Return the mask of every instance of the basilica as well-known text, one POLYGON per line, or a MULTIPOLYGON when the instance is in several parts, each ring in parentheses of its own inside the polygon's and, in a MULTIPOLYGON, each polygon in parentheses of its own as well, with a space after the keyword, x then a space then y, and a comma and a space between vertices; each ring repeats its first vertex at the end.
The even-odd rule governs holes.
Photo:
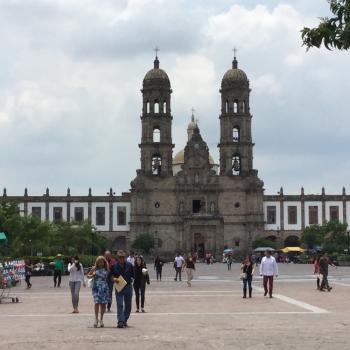
POLYGON ((350 199, 344 187, 340 195, 326 195, 324 187, 321 194, 305 194, 303 187, 298 195, 285 195, 282 187, 276 195, 264 195, 263 181, 258 177, 258 172, 253 166, 253 143, 251 131, 252 116, 250 112, 250 92, 249 81, 245 72, 239 67, 235 56, 230 68, 224 73, 221 83, 221 107, 218 111, 218 122, 220 126, 220 137, 218 144, 220 158, 217 164, 212 157, 193 115, 187 129, 188 139, 186 146, 173 157, 174 142, 172 138, 171 83, 157 56, 152 67, 143 78, 140 153, 141 162, 129 191, 116 196, 111 188, 106 196, 94 196, 90 188, 86 196, 71 196, 69 188, 65 196, 50 196, 48 188, 43 196, 30 196, 26 188, 23 196, 8 196, 5 188, 3 196, 17 201, 22 215, 34 215, 43 220, 55 221, 62 220, 78 222, 87 219, 103 234, 108 238, 113 249, 128 249, 138 234, 148 233, 154 236, 157 252, 172 253, 177 250, 196 251, 201 257, 207 250, 219 256, 224 248, 234 248, 240 250, 249 250, 254 239, 261 237, 275 241, 279 247, 297 244, 302 230, 310 224, 320 224, 333 219, 346 222, 350 219, 350 199))

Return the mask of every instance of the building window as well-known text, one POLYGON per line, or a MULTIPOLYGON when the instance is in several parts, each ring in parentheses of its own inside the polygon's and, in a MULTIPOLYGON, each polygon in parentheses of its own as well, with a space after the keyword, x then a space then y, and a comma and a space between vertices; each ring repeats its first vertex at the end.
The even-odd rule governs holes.
POLYGON ((246 103, 244 100, 242 103, 242 112, 245 113, 246 111, 246 103))
POLYGON ((165 100, 163 103, 163 113, 165 114, 167 111, 167 104, 165 100))
POLYGON ((233 111, 234 113, 238 113, 238 101, 236 100, 234 100, 233 105, 233 111))
POLYGON ((233 128, 233 137, 232 135, 233 142, 239 142, 240 138, 239 128, 240 127, 236 126, 234 127, 233 128))
POLYGON ((77 222, 82 222, 84 219, 84 208, 82 207, 75 207, 74 210, 74 220, 77 222))
POLYGON ((329 207, 330 215, 330 220, 339 220, 339 207, 337 206, 331 206, 329 207))
POLYGON ((54 207, 53 210, 53 221, 56 222, 57 222, 61 221, 63 216, 62 215, 62 207, 54 207))
POLYGON ((150 112, 150 103, 147 99, 146 106, 146 113, 149 114, 150 112))
POLYGON ((156 155, 152 157, 152 174, 155 175, 159 175, 161 174, 161 170, 162 162, 161 157, 158 155, 156 155))
POLYGON ((241 156, 235 155, 232 160, 232 174, 235 175, 240 175, 241 170, 241 166, 240 157, 241 156))
POLYGON ((318 206, 309 206, 309 225, 317 225, 318 223, 318 206))
POLYGON ((96 225, 102 226, 105 225, 105 207, 96 207, 96 225))
POLYGON ((225 102, 225 113, 227 114, 229 111, 229 103, 227 99, 225 102))
POLYGON ((276 206, 267 206, 267 224, 276 224, 276 206))
POLYGON ((157 127, 155 127, 153 131, 153 142, 158 143, 160 142, 160 129, 157 127))
POLYGON ((154 113, 157 114, 159 113, 159 102, 157 99, 154 103, 154 113))
POLYGON ((192 212, 195 213, 200 213, 201 209, 201 200, 193 200, 192 208, 192 212))
POLYGON ((32 207, 32 216, 38 218, 40 221, 41 219, 41 212, 42 208, 40 207, 32 207))
POLYGON ((126 207, 124 206, 118 206, 117 209, 117 225, 124 226, 126 225, 126 207))
POLYGON ((297 207, 295 206, 288 206, 288 224, 293 225, 297 224, 297 207))

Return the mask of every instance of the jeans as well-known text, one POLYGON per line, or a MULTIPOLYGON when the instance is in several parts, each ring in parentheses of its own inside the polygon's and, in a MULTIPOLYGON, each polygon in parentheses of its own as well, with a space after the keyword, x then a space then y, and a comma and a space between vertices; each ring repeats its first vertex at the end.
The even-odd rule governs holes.
POLYGON ((142 310, 144 308, 145 296, 145 292, 146 286, 145 284, 137 285, 134 284, 134 292, 135 290, 136 305, 138 310, 140 307, 140 295, 141 297, 141 306, 142 310))
POLYGON ((177 280, 177 279, 179 275, 179 279, 181 282, 181 271, 182 267, 177 267, 175 268, 176 272, 175 280, 177 280))
POLYGON ((228 271, 232 270, 231 269, 231 267, 232 263, 227 263, 228 271))
POLYGON ((30 281, 31 275, 26 274, 25 277, 25 281, 27 285, 27 288, 30 288, 32 285, 30 281))
POLYGON ((54 287, 56 287, 56 284, 59 288, 61 284, 61 281, 62 271, 60 270, 55 270, 54 273, 54 287), (58 282, 57 280, 58 278, 58 282))
POLYGON ((263 276, 263 283, 265 294, 265 296, 268 292, 270 296, 272 296, 273 286, 273 276, 263 276), (269 288, 268 286, 269 283, 269 288))
POLYGON ((162 278, 162 268, 156 268, 156 272, 157 280, 159 279, 160 281, 162 278))
POLYGON ((246 279, 243 279, 243 287, 246 291, 247 287, 247 284, 250 291, 252 288, 252 277, 254 276, 250 275, 249 276, 248 274, 246 279))
POLYGON ((131 284, 127 284, 123 289, 122 291, 118 293, 116 291, 117 312, 117 317, 118 323, 121 322, 123 323, 127 322, 131 312, 132 302, 132 295, 133 293, 131 284))
POLYGON ((328 274, 324 274, 321 276, 323 276, 320 288, 321 290, 325 288, 328 289, 330 288, 328 281, 328 274))
POLYGON ((78 308, 79 300, 79 294, 81 286, 81 281, 77 281, 73 282, 71 281, 70 280, 69 285, 71 292, 72 301, 73 309, 77 309, 78 308))

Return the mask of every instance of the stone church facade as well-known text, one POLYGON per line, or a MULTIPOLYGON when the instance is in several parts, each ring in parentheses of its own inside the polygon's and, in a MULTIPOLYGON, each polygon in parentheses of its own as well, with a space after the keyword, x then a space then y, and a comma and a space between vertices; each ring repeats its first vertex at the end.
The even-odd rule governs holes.
POLYGON ((203 138, 193 115, 187 130, 188 140, 186 146, 173 157, 171 98, 172 90, 169 78, 156 57, 153 68, 144 76, 142 92, 141 138, 140 142, 141 164, 132 182, 130 191, 117 195, 110 189, 105 196, 94 196, 90 188, 86 196, 71 196, 69 188, 64 196, 51 196, 48 188, 42 196, 30 196, 26 188, 23 196, 8 196, 5 188, 2 196, 18 203, 21 215, 36 215, 40 220, 57 221, 62 220, 79 222, 86 219, 109 239, 113 250, 130 248, 133 241, 139 234, 148 233, 156 237, 156 249, 161 252, 188 251, 195 250, 202 256, 207 250, 219 255, 226 246, 242 250, 250 249, 252 241, 259 236, 274 240, 280 248, 297 242, 302 230, 307 226, 337 219, 342 222, 350 222, 350 196, 346 194, 345 187, 340 195, 326 195, 324 187, 321 194, 304 194, 304 189, 297 195, 285 195, 282 187, 277 195, 266 195, 257 171, 253 166, 253 143, 251 131, 250 94, 249 81, 244 71, 238 68, 236 57, 221 80, 221 108, 219 112, 220 138, 218 145, 220 157, 219 164, 215 163, 203 138))

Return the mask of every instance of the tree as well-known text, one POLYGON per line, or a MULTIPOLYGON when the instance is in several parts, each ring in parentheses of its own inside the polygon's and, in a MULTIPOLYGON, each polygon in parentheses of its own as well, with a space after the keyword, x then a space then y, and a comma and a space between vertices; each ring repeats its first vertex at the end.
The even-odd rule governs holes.
POLYGON ((252 243, 252 245, 253 249, 261 247, 269 247, 275 249, 276 249, 276 243, 271 240, 264 238, 256 238, 252 243))
POLYGON ((325 227, 323 226, 316 225, 312 225, 307 227, 302 232, 300 241, 306 245, 308 249, 312 249, 316 246, 320 246, 323 244, 325 233, 325 227))
POLYGON ((328 0, 330 5, 330 9, 334 17, 330 18, 326 17, 321 19, 321 21, 318 27, 312 29, 305 27, 301 30, 303 43, 307 48, 314 47, 320 48, 322 44, 329 50, 333 48, 341 50, 348 50, 350 47, 350 0, 328 0))
POLYGON ((132 245, 132 247, 136 249, 140 249, 144 251, 145 253, 149 253, 150 249, 154 248, 154 236, 147 233, 144 234, 139 234, 141 235, 137 236, 132 245))
POLYGON ((325 251, 334 252, 343 252, 346 247, 347 249, 347 235, 346 237, 347 223, 341 223, 336 220, 326 222, 325 227, 325 234, 324 238, 323 247, 325 251))

